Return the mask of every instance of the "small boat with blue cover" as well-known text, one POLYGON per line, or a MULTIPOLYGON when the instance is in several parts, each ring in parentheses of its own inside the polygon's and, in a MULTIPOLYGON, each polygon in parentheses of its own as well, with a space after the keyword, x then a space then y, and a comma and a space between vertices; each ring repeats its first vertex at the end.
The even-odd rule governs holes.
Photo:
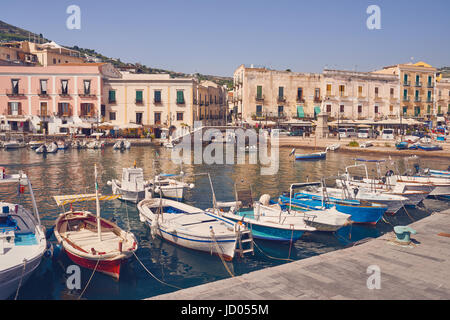
POLYGON ((382 204, 376 203, 353 199, 341 199, 330 197, 309 194, 304 192, 294 193, 293 197, 286 193, 280 195, 279 200, 280 204, 293 206, 292 208, 300 210, 319 210, 322 208, 330 209, 329 208, 335 207, 337 211, 351 215, 350 220, 355 223, 370 224, 376 224, 387 210, 387 206, 382 204))

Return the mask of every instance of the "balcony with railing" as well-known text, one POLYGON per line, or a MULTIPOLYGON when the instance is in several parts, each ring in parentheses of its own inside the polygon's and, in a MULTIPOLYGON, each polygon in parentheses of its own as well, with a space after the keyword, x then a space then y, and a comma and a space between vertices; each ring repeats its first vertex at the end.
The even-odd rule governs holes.
POLYGON ((284 96, 277 96, 277 102, 281 103, 285 103, 286 101, 286 97, 284 96))
POLYGON ((88 91, 82 90, 84 91, 80 91, 78 95, 82 98, 95 98, 96 96, 96 94, 93 94, 90 90, 88 91))
POLYGON ((286 113, 282 112, 254 112, 256 113, 252 113, 251 116, 252 120, 256 121, 260 120, 261 121, 268 120, 266 121, 271 121, 284 120, 288 117, 286 113))
POLYGON ((305 103, 305 100, 303 96, 297 96, 296 99, 297 102, 300 103, 305 103))
POLYGON ((70 106, 69 108, 61 109, 58 110, 57 115, 57 116, 61 118, 70 117, 72 116, 72 109, 70 106))
POLYGON ((58 93, 61 98, 66 99, 70 99, 71 97, 68 91, 59 91, 58 93))
POLYGON ((263 102, 265 98, 264 99, 264 95, 258 95, 258 93, 255 97, 255 100, 258 102, 263 102))
POLYGON ((421 97, 416 96, 414 99, 414 102, 421 102, 422 101, 421 97))
POLYGON ((411 82, 409 81, 404 81, 403 84, 403 86, 407 87, 411 86, 411 82))
POLYGON ((434 88, 434 84, 432 83, 428 83, 427 86, 427 88, 434 88))
POLYGON ((13 98, 24 98, 25 96, 25 92, 24 90, 16 89, 7 89, 5 92, 8 97, 13 98))
POLYGON ((427 97, 426 102, 429 103, 433 103, 434 101, 434 99, 430 97, 427 97))
POLYGON ((410 102, 410 98, 407 96, 403 96, 402 101, 405 102, 410 102))
POLYGON ((49 99, 50 97, 50 96, 47 91, 40 91, 38 94, 38 96, 42 99, 49 99))
POLYGON ((176 102, 177 105, 185 105, 185 100, 183 99, 177 99, 176 102))
POLYGON ((314 102, 322 102, 322 98, 319 96, 314 96, 314 102))
POLYGON ((418 81, 420 82, 416 82, 415 84, 415 87, 422 87, 422 82, 418 81))

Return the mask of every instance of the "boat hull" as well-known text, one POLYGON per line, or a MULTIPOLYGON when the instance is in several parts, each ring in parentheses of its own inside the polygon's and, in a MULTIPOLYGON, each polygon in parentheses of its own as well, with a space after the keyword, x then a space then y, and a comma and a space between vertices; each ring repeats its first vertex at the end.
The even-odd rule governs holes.
MULTIPOLYGON (((197 236, 191 234, 187 234, 168 229, 160 226, 156 234, 161 238, 174 244, 193 250, 218 255, 218 253, 213 240, 209 237, 205 237, 197 236)), ((223 238, 217 237, 216 241, 221 251, 220 253, 225 261, 229 261, 233 260, 235 252, 236 246, 236 236, 223 238)), ((150 229, 152 226, 152 220, 144 218, 150 229)))
POLYGON ((321 152, 323 153, 304 154, 295 154, 295 158, 297 161, 308 160, 316 160, 325 159, 326 157, 326 152, 321 152))
POLYGON ((145 189, 141 191, 130 191, 120 188, 115 180, 112 180, 112 191, 115 195, 119 194, 122 196, 118 199, 125 201, 134 202, 132 203, 137 203, 143 199, 145 198, 145 189))

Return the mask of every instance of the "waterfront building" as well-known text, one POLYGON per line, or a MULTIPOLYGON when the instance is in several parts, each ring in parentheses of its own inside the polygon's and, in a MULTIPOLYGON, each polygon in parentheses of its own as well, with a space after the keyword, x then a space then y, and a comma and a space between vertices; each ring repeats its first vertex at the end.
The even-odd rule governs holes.
POLYGON ((217 84, 211 81, 204 80, 198 86, 197 93, 198 95, 195 100, 197 109, 195 120, 201 121, 202 125, 207 126, 219 126, 226 125, 227 119, 227 113, 228 105, 227 107, 228 95, 226 87, 217 84))
POLYGON ((394 75, 398 77, 398 84, 400 91, 401 115, 405 118, 411 117, 424 120, 432 120, 432 116, 436 114, 436 101, 435 97, 436 83, 436 75, 437 69, 426 63, 422 62, 401 64, 385 67, 380 70, 374 71, 374 73, 390 75, 394 75))
POLYGON ((393 75, 376 74, 368 72, 363 72, 332 70, 324 69, 322 79, 323 105, 322 110, 328 114, 328 119, 351 119, 355 120, 372 119, 378 120, 390 118, 397 118, 399 115, 398 111, 400 106, 399 97, 398 78, 393 75))
POLYGON ((171 78, 169 74, 137 74, 126 72, 121 72, 120 78, 113 78, 105 80, 103 90, 104 91, 103 102, 105 108, 102 114, 103 120, 111 123, 116 126, 125 125, 130 123, 140 125, 157 128, 188 127, 192 126, 197 114, 194 114, 198 86, 195 78, 171 78))
POLYGON ((234 100, 234 108, 233 112, 239 120, 250 124, 261 123, 278 123, 292 119, 312 119, 319 113, 323 96, 321 88, 322 75, 309 73, 299 73, 288 71, 280 71, 272 70, 262 67, 258 67, 241 65, 234 73, 234 88, 233 92, 234 100))
POLYGON ((2 128, 7 127, 13 131, 55 134, 53 133, 69 132, 69 128, 79 128, 79 131, 90 130, 92 124, 100 122, 102 91, 103 82, 105 78, 119 77, 119 74, 112 65, 103 63, 97 64, 68 64, 43 67, 45 66, 0 66, 0 113, 2 128))
MULTIPOLYGON (((450 78, 444 78, 441 76, 436 79, 436 113, 437 117, 442 117, 446 116, 448 119, 450 116, 450 78)), ((437 119, 438 123, 440 120, 442 123, 442 119, 437 119)))

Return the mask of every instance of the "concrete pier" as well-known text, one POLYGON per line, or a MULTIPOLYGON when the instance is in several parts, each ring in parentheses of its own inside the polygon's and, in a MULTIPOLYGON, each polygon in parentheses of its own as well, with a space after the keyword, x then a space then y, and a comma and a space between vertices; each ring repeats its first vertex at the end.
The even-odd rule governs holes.
POLYGON ((150 298, 154 299, 219 300, 244 300, 331 299, 385 299, 389 300, 400 299, 412 300, 421 299, 450 299, 450 210, 439 212, 409 225, 418 232, 410 238, 414 241, 408 246, 399 245, 394 242, 395 236, 392 232, 359 245, 297 261, 202 285, 150 298), (376 267, 380 272, 380 289, 372 288, 377 286, 376 275, 376 267))

